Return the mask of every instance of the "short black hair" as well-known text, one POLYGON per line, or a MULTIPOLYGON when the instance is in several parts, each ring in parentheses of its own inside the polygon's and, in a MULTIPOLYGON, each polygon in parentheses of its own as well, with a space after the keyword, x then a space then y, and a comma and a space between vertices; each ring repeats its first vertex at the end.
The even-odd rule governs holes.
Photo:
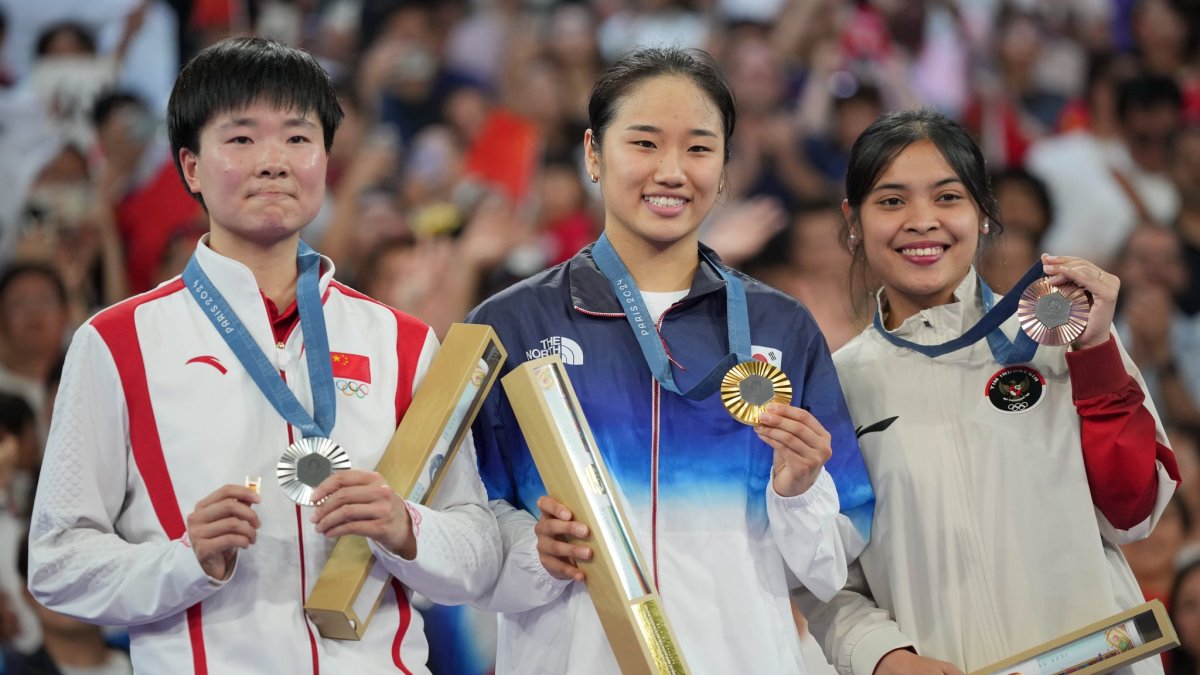
POLYGON ((11 265, 0 272, 0 299, 3 299, 12 283, 20 277, 27 275, 41 276, 52 283, 57 298, 64 307, 67 303, 68 297, 64 282, 55 268, 47 264, 33 261, 22 261, 11 265))
MULTIPOLYGON (((326 153, 332 148, 335 133, 344 116, 329 75, 309 52, 276 41, 257 37, 235 37, 225 39, 200 51, 183 69, 176 81, 169 100, 167 113, 168 131, 173 159, 182 180, 183 174, 179 156, 181 148, 198 153, 201 130, 216 115, 241 109, 257 102, 264 102, 282 109, 294 110, 303 114, 315 112, 322 126, 326 153)), ((202 203, 201 195, 193 195, 202 203)))
POLYGON ((662 76, 679 76, 689 78, 710 98, 720 114, 723 126, 725 149, 724 161, 728 162, 730 155, 730 145, 736 120, 736 107, 731 87, 710 54, 698 49, 668 47, 664 48, 642 48, 625 55, 602 73, 593 87, 588 104, 589 124, 594 145, 599 150, 603 135, 617 113, 617 109, 631 89, 643 81, 662 76))
POLYGON ((1159 75, 1143 74, 1123 81, 1117 90, 1117 111, 1119 120, 1126 122, 1130 113, 1135 110, 1145 110, 1162 106, 1167 106, 1177 110, 1183 110, 1183 97, 1181 89, 1173 78, 1159 75))
POLYGON ((103 92, 94 102, 91 113, 91 120, 95 129, 100 129, 113 113, 125 106, 135 106, 143 110, 148 110, 146 103, 137 95, 126 90, 114 89, 103 92))
POLYGON ((0 392, 0 436, 8 434, 19 436, 35 423, 35 415, 28 401, 22 396, 7 392, 0 392))

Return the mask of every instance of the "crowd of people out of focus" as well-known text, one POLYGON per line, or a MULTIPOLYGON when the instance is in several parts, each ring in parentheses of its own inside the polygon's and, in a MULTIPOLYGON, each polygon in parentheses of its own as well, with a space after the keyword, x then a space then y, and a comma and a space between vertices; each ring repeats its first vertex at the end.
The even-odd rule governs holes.
POLYGON ((977 264, 994 289, 1005 293, 1042 252, 1087 257, 1122 279, 1117 327, 1169 432, 1185 481, 1152 537, 1124 550, 1147 595, 1168 601, 1184 645, 1169 662, 1176 673, 1200 671, 1200 531, 1200 332, 1200 0, 580 0, 0 0, 0 393, 0 649, 39 654, 46 664, 109 663, 128 669, 114 634, 41 610, 24 591, 22 541, 66 341, 94 311, 178 275, 206 226, 203 209, 184 189, 170 158, 163 116, 178 67, 199 49, 227 35, 254 32, 312 51, 337 82, 346 119, 332 148, 325 207, 304 238, 335 261, 339 279, 444 331, 479 301, 505 286, 570 257, 599 234, 598 195, 581 162, 589 88, 604 67, 635 44, 699 46, 715 55, 737 95, 738 116, 725 190, 701 237, 728 262, 803 301, 835 350, 867 325, 872 299, 838 236, 844 172, 851 143, 882 111, 929 106, 960 120, 977 137, 990 165, 1004 231, 977 264))

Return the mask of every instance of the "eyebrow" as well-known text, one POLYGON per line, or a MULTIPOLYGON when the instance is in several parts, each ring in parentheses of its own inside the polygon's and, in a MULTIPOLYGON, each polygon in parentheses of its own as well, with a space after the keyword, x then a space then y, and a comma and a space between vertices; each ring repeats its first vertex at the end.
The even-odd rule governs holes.
MULTIPOLYGON (((258 123, 254 118, 242 117, 231 119, 219 125, 217 129, 225 129, 245 126, 248 127, 257 127, 258 123)), ((305 117, 294 117, 287 119, 284 123, 284 127, 301 127, 315 129, 316 125, 305 117)))
MULTIPOLYGON (((902 191, 910 189, 907 184, 899 183, 887 183, 878 185, 870 191, 873 192, 891 190, 897 190, 902 191)), ((930 188, 938 188, 951 183, 963 183, 958 177, 946 177, 930 185, 930 188)))
MULTIPOLYGON (((652 125, 639 124, 626 127, 626 131, 636 131, 661 134, 663 130, 652 125)), ((689 131, 687 135, 696 136, 702 136, 715 138, 719 138, 718 134, 712 130, 701 128, 694 128, 689 131)))

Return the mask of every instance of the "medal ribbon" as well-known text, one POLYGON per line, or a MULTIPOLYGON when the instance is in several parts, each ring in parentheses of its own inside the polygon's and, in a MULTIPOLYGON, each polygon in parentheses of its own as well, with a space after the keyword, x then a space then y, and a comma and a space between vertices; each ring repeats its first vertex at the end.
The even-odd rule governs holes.
POLYGON ((973 344, 985 336, 993 356, 998 363, 1007 365, 1031 361, 1039 345, 1022 330, 1018 330, 1016 340, 1009 340, 1000 328, 1001 324, 1015 313, 1022 293, 1027 287, 1043 275, 1042 265, 1040 261, 1032 266, 1014 286, 1012 290, 993 306, 994 294, 981 277, 978 278, 985 314, 976 324, 958 338, 937 345, 922 345, 901 338, 887 331, 881 322, 881 311, 876 310, 873 323, 877 332, 894 345, 911 350, 932 358, 956 351, 973 344))
POLYGON ((670 362, 657 329, 647 313, 647 308, 639 289, 605 234, 601 234, 592 250, 592 256, 598 268, 609 281, 638 342, 647 364, 656 380, 667 390, 693 400, 703 400, 716 393, 726 372, 736 364, 750 359, 750 337, 748 313, 744 286, 740 279, 724 270, 701 251, 701 258, 715 270, 725 282, 728 346, 728 352, 702 379, 686 392, 682 392, 675 383, 670 362))
POLYGON ((193 253, 182 275, 185 285, 204 313, 274 408, 289 423, 300 429, 304 437, 329 437, 336 419, 336 402, 331 359, 319 285, 320 255, 301 240, 297 260, 299 275, 297 286, 297 301, 313 399, 314 415, 309 415, 274 366, 262 352, 247 329, 203 270, 193 253))

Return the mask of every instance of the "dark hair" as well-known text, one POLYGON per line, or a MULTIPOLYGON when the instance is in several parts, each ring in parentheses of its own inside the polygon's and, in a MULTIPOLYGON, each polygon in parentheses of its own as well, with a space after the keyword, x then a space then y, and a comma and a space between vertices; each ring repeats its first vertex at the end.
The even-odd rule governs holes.
POLYGON ((1183 96, 1180 88, 1173 78, 1157 75, 1140 75, 1123 81, 1117 90, 1117 112, 1119 121, 1126 122, 1129 114, 1136 109, 1144 110, 1161 106, 1168 106, 1180 111, 1183 106, 1183 96))
POLYGON ((64 307, 67 303, 67 293, 64 283, 55 268, 44 263, 29 261, 16 263, 6 268, 0 275, 0 300, 4 297, 12 283, 21 276, 30 275, 40 276, 50 281, 54 289, 56 297, 64 307))
POLYGON ((730 155, 730 144, 736 120, 736 107, 731 87, 711 56, 701 49, 665 48, 642 48, 627 54, 603 72, 593 87, 588 104, 589 124, 596 150, 601 147, 603 135, 617 113, 618 108, 631 89, 645 80, 666 76, 679 76, 688 78, 711 99, 721 116, 724 131, 725 151, 724 161, 728 162, 730 155))
MULTIPOLYGON (((1176 613, 1179 607, 1179 593, 1186 578, 1200 570, 1200 556, 1193 558, 1177 570, 1172 581, 1167 601, 1167 605, 1172 620, 1176 622, 1176 613)), ((1182 644, 1172 652, 1166 671, 1167 675, 1194 675, 1198 664, 1196 655, 1190 652, 1187 647, 1182 644)))
POLYGON ((24 397, 6 392, 0 392, 0 436, 7 434, 18 436, 35 423, 35 415, 30 405, 24 397))
POLYGON ((1009 167, 991 176, 991 188, 993 193, 998 192, 1001 185, 1009 183, 1019 185, 1030 192, 1038 206, 1046 216, 1046 227, 1043 232, 1047 229, 1054 219, 1054 209, 1052 200, 1045 182, 1022 167, 1009 167))
POLYGON ((73 33, 79 41, 83 43, 85 50, 92 54, 97 53, 95 38, 91 30, 83 24, 75 21, 65 21, 51 24, 40 33, 36 45, 36 55, 45 56, 50 47, 50 43, 56 35, 62 32, 73 33))
POLYGON ((91 113, 91 120, 95 129, 102 127, 112 114, 122 107, 127 106, 135 106, 142 110, 149 110, 141 98, 131 92, 123 90, 108 90, 100 95, 94 102, 91 113))
POLYGON ((850 246, 849 234, 859 220, 861 206, 885 170, 903 150, 914 143, 928 140, 934 145, 962 183, 972 200, 990 224, 990 234, 999 235, 1003 229, 998 217, 997 202, 989 184, 986 163, 979 146, 964 127, 940 113, 929 109, 890 111, 879 118, 859 136, 851 148, 846 175, 846 199, 851 211, 850 219, 842 224, 841 239, 853 255, 852 268, 864 268, 865 254, 862 246, 850 246))
MULTIPOLYGON (((256 37, 237 37, 225 39, 200 51, 183 69, 176 81, 168 103, 168 129, 173 159, 182 179, 183 175, 179 156, 180 150, 185 148, 198 153, 201 130, 214 116, 261 102, 303 113, 315 112, 323 128, 325 151, 330 152, 336 131, 344 116, 329 75, 309 53, 273 40, 256 37)), ((202 196, 197 194, 195 198, 203 204, 202 196)))

